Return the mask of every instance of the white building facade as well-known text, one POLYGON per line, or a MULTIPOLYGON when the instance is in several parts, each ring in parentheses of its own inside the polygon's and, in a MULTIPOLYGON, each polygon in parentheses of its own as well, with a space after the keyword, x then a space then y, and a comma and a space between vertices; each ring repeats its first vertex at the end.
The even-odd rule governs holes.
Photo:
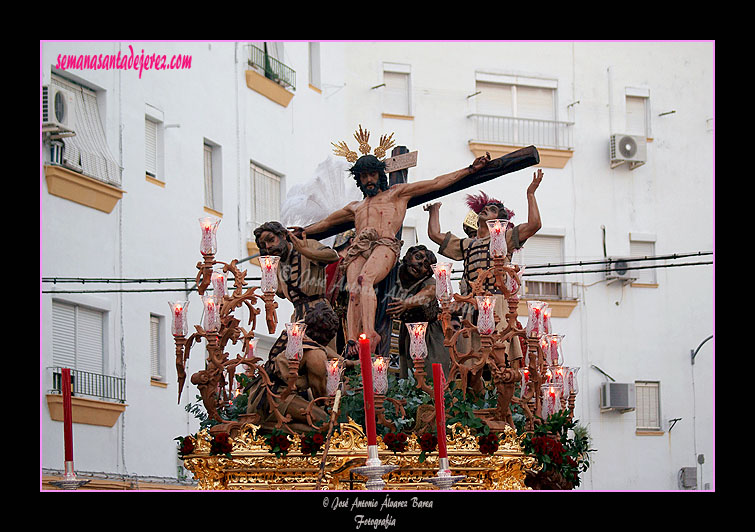
MULTIPOLYGON (((187 380, 179 402, 168 301, 188 299, 190 323, 201 323, 201 300, 191 289, 197 271, 200 216, 220 217, 217 260, 245 259, 255 254, 251 229, 278 216, 287 191, 307 181, 340 139, 354 145, 352 134, 360 124, 375 138, 393 132, 396 143, 418 151, 418 165, 409 170, 409 180, 426 179, 466 166, 487 150, 494 158, 522 146, 536 145, 545 177, 536 195, 544 227, 524 247, 518 259, 527 265, 527 297, 551 303, 555 333, 563 334, 565 364, 580 367, 575 417, 588 428, 595 454, 580 490, 715 489, 714 378, 714 295, 714 42, 138 42, 45 42, 41 43, 40 270, 40 384, 41 472, 54 475, 63 466, 63 433, 55 368, 72 366, 81 382, 96 382, 75 406, 81 417, 74 425, 74 460, 77 471, 177 483, 181 474, 174 438, 195 432, 199 423, 185 408, 196 401, 197 389, 187 380), (606 258, 654 258, 628 264, 645 268, 604 272, 606 258), (600 396, 606 382, 615 393, 611 410, 600 396)), ((526 192, 534 167, 501 177, 478 188, 442 197, 441 228, 461 236, 465 193, 481 190, 505 203, 519 224, 527 219, 526 192)), ((407 211, 404 245, 420 242, 437 251, 427 236, 427 213, 418 206, 407 211)), ((203 368, 203 348, 196 346, 189 359, 188 376, 203 368)), ((279 300, 279 330, 292 310, 279 300)), ((258 327, 263 351, 276 338, 258 327)), ((253 260, 245 260, 250 278, 260 274, 253 260)))

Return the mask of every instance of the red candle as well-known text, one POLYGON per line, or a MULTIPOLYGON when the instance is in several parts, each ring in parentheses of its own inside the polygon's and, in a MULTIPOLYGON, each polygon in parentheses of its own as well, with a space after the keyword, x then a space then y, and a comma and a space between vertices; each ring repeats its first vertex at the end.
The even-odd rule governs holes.
POLYGON ((436 424, 439 452, 439 458, 447 458, 445 417, 444 394, 444 388, 445 380, 443 372, 442 365, 435 362, 432 366, 433 370, 434 392, 436 415, 436 424))
POLYGON ((71 372, 70 368, 62 368, 62 372, 61 376, 62 382, 61 386, 63 399, 64 421, 64 438, 65 462, 73 462, 73 441, 72 418, 71 383, 71 372))
POLYGON ((370 350, 370 341, 364 333, 359 338, 359 354, 363 387, 365 418, 366 429, 367 431, 368 445, 377 445, 375 408, 374 403, 374 396, 372 372, 372 360, 370 350))

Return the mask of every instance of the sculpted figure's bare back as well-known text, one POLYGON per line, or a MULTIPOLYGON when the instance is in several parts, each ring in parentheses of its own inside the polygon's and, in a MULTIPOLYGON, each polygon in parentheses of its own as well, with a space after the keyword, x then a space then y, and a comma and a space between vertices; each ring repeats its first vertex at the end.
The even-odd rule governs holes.
MULTIPOLYGON (((373 348, 379 344, 380 336, 375 330, 375 317, 377 302, 374 286, 383 280, 397 262, 402 243, 396 239, 396 234, 402 226, 409 201, 414 197, 446 188, 464 177, 485 167, 490 160, 489 154, 476 158, 470 166, 429 180, 397 184, 389 188, 385 171, 385 163, 373 155, 364 155, 357 160, 355 152, 348 152, 347 159, 356 164, 350 169, 365 197, 363 200, 350 203, 322 220, 303 228, 303 232, 316 234, 345 222, 353 222, 357 234, 343 262, 345 269, 350 296, 347 314, 347 339, 353 347, 360 334, 365 333, 370 340, 373 348)), ((363 153, 369 153, 369 146, 364 150, 361 145, 365 145, 370 133, 362 131, 360 126, 359 135, 355 135, 363 153)), ((390 145, 383 136, 380 147, 374 151, 383 155, 390 145)), ((344 143, 335 154, 346 155, 348 151, 344 143)))

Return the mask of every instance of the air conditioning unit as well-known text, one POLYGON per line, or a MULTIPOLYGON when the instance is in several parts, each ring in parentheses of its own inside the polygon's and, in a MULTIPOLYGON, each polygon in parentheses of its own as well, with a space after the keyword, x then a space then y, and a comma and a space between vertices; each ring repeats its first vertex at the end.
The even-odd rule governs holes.
POLYGON ((71 91, 55 85, 43 86, 42 117, 43 131, 55 133, 60 132, 69 133, 73 133, 75 121, 75 94, 71 91))
POLYGON ((635 389, 635 385, 631 383, 604 382, 601 386, 600 391, 600 405, 601 411, 617 410, 623 413, 635 410, 636 404, 635 389))
POLYGON ((683 489, 697 489, 697 467, 681 467, 679 474, 679 487, 683 489))
POLYGON ((630 259, 614 257, 609 257, 605 272, 607 281, 611 282, 620 281, 624 283, 635 281, 638 277, 635 270, 629 270, 629 263, 630 259))
POLYGON ((610 138, 610 155, 611 167, 614 168, 625 163, 629 163, 630 170, 645 163, 647 159, 647 138, 643 136, 620 134, 613 134, 610 138))

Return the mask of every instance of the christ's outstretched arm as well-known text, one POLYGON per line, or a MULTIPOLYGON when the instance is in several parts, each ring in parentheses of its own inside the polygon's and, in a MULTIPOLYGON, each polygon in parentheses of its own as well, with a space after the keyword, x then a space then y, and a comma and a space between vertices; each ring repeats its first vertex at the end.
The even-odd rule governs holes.
POLYGON ((471 165, 466 168, 445 174, 432 179, 420 181, 403 185, 399 193, 403 197, 410 198, 445 189, 465 177, 485 167, 490 161, 490 156, 488 152, 486 155, 477 157, 471 165))

